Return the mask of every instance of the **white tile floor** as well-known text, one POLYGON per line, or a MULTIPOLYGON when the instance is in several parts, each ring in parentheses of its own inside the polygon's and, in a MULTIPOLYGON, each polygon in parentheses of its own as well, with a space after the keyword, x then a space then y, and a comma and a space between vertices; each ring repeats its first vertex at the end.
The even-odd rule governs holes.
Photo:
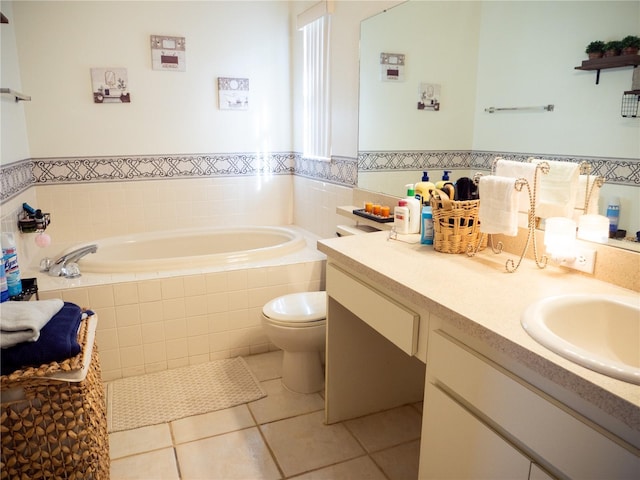
POLYGON ((412 480, 417 479, 421 421, 421 404, 409 405, 332 425, 324 425, 324 400, 320 394, 294 394, 283 388, 280 381, 282 352, 272 352, 244 358, 268 394, 265 398, 225 410, 194 416, 164 424, 110 434, 111 480, 131 479, 146 480, 173 479, 189 480, 272 479, 317 480, 321 479, 412 480))

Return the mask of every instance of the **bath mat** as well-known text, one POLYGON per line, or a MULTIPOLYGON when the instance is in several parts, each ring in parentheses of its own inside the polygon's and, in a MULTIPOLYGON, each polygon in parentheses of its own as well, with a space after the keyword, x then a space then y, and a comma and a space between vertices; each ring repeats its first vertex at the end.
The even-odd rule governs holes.
POLYGON ((109 433, 163 423, 186 417, 228 408, 264 397, 266 394, 242 357, 231 359, 223 359, 205 363, 133 377, 120 379, 107 383, 107 408, 109 433))

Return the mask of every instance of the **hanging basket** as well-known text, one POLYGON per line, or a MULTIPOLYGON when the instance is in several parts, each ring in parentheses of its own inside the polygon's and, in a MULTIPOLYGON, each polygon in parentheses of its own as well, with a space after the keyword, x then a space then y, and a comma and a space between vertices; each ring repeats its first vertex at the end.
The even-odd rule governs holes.
MULTIPOLYGON (((437 252, 458 254, 467 252, 469 247, 476 249, 482 237, 480 230, 478 217, 480 200, 453 201, 448 198, 447 194, 439 190, 434 190, 430 201, 432 209, 434 232, 434 248, 437 252)), ((480 250, 486 246, 486 236, 484 236, 484 245, 480 245, 480 250)))

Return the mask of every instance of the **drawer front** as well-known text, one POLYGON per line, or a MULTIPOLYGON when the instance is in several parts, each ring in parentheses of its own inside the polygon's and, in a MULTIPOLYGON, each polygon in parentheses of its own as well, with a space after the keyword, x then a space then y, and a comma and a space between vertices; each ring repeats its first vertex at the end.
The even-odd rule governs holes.
POLYGON ((332 264, 328 264, 326 274, 327 294, 337 301, 386 338, 406 353, 412 356, 417 352, 419 319, 419 315, 403 306, 387 296, 369 286, 332 264))
POLYGON ((482 416, 487 422, 536 458, 545 461, 540 463, 563 476, 579 479, 623 479, 636 478, 640 469, 640 459, 628 450, 558 406, 535 392, 510 375, 436 331, 430 337, 427 362, 429 381, 440 385, 482 416))

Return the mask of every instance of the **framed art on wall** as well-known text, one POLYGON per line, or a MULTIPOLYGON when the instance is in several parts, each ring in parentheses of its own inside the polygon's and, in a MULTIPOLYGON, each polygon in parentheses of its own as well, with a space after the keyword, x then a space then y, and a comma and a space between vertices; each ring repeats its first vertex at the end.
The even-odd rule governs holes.
POLYGON ((93 93, 94 103, 130 103, 130 93, 128 90, 128 77, 126 68, 91 68, 92 91, 93 93))

